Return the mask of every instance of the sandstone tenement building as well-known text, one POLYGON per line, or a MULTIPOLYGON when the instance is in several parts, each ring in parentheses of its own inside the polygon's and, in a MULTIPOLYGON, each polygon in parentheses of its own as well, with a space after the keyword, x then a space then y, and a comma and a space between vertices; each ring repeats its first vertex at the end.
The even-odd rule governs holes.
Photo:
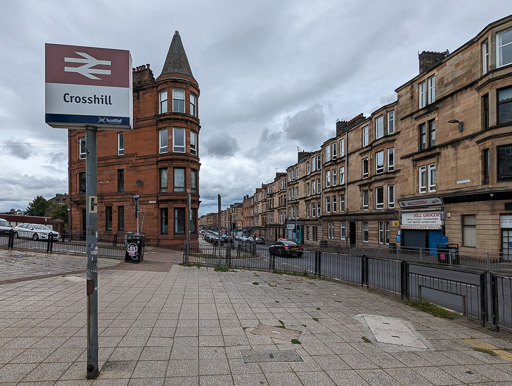
MULTIPOLYGON (((361 114, 349 121, 337 121, 335 137, 327 139, 319 149, 309 153, 299 153, 298 162, 287 168, 286 191, 286 236, 309 246, 320 246, 321 242, 342 246, 399 244, 404 247, 427 248, 433 255, 439 242, 457 243, 461 254, 489 254, 512 260, 512 15, 488 25, 476 36, 453 52, 422 52, 419 56, 419 74, 396 89, 397 100, 376 110, 366 117, 361 114)), ((272 197, 263 187, 253 196, 246 196, 243 201, 250 200, 254 213, 252 220, 245 215, 246 233, 265 233, 272 240, 280 236, 269 223, 262 223, 256 208, 263 190, 267 210, 282 205, 275 193, 272 197)))

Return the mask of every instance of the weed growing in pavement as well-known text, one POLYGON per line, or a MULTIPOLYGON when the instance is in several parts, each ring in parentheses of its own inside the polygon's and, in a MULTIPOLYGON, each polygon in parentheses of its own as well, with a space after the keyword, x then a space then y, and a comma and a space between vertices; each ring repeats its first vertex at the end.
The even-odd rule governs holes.
POLYGON ((259 285, 259 282, 252 282, 253 285, 259 285))
POLYGON ((452 320, 457 318, 457 314, 446 309, 442 307, 436 305, 432 303, 427 300, 423 299, 424 300, 418 301, 410 300, 405 302, 406 304, 421 311, 428 313, 435 316, 452 320))
POLYGON ((278 320, 278 322, 281 324, 278 326, 274 326, 277 328, 281 328, 286 329, 284 322, 282 320, 278 320))
POLYGON ((316 317, 314 317, 311 319, 318 322, 320 320, 316 317))
POLYGON ((273 283, 275 284, 271 283, 269 283, 267 284, 271 287, 277 287, 277 284, 273 283))
POLYGON ((361 338, 364 342, 369 343, 371 343, 370 338, 369 340, 366 336, 362 336, 361 338))
POLYGON ((306 328, 308 326, 305 324, 300 325, 306 328))
POLYGON ((476 347, 472 347, 473 350, 479 352, 480 352, 493 356, 498 356, 498 354, 493 351, 494 350, 482 348, 476 347))
POLYGON ((215 266, 214 269, 214 271, 219 272, 228 272, 230 271, 229 267, 225 266, 215 266))
POLYGON ((276 303, 280 303, 280 301, 276 300, 275 301, 276 303))
POLYGON ((187 267, 197 267, 199 269, 203 266, 199 263, 182 263, 179 265, 187 267))
POLYGON ((315 308, 318 310, 320 310, 320 307, 315 308))
POLYGON ((292 339, 291 342, 293 344, 301 344, 301 342, 297 339, 292 339))

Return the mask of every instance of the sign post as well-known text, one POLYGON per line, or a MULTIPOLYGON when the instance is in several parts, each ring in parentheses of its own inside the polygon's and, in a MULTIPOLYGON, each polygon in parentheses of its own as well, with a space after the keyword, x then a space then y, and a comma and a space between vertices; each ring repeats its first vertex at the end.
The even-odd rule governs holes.
POLYGON ((45 44, 45 100, 46 106, 45 123, 55 128, 86 129, 86 210, 87 292, 87 379, 95 379, 99 374, 98 357, 98 249, 97 214, 98 210, 97 193, 97 130, 130 130, 132 123, 132 84, 131 59, 129 51, 87 47, 45 44))

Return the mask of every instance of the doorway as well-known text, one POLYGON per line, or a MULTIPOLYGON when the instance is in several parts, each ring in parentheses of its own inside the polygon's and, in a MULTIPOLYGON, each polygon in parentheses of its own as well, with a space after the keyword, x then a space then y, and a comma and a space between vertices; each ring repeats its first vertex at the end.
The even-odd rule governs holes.
POLYGON ((349 236, 350 246, 352 247, 356 245, 356 222, 350 222, 349 225, 349 236))

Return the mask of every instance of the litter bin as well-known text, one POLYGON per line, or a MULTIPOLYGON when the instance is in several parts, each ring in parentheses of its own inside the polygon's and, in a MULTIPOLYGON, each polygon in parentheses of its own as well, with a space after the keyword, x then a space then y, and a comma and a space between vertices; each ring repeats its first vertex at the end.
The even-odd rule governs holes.
POLYGON ((126 237, 125 258, 125 262, 135 263, 139 263, 143 261, 144 249, 144 241, 145 239, 143 235, 133 234, 127 234, 126 237))
POLYGON ((460 264, 459 253, 459 248, 458 244, 450 243, 444 243, 442 244, 437 244, 438 263, 445 264, 449 264, 456 265, 460 264))

